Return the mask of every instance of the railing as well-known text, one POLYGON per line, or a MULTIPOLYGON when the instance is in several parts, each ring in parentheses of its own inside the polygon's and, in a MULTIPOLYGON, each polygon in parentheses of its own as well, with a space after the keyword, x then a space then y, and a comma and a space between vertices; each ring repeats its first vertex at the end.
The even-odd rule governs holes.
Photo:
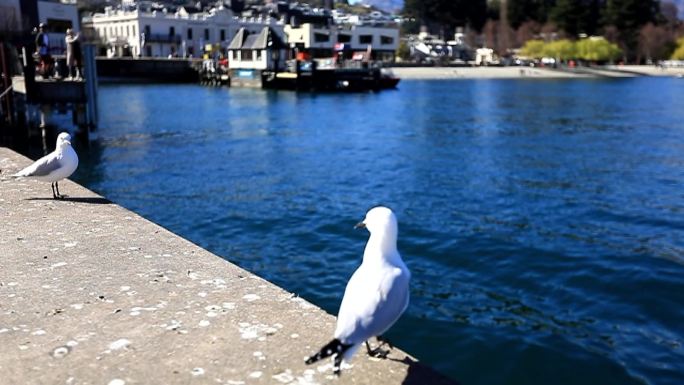
POLYGON ((174 43, 180 43, 182 39, 181 40, 181 36, 177 34, 173 35, 167 34, 146 34, 145 37, 145 41, 148 42, 174 43))
POLYGON ((0 99, 2 99, 9 91, 13 89, 13 85, 10 85, 5 91, 0 94, 0 99))

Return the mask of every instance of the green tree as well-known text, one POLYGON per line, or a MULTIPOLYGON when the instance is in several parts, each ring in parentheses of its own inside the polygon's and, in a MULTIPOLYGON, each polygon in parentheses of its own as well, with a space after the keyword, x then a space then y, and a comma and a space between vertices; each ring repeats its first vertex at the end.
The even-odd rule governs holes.
POLYGON ((467 5, 468 25, 477 30, 481 31, 484 25, 487 20, 488 14, 488 9, 487 0, 467 0, 463 2, 467 5))
POLYGON ((403 60, 409 60, 410 58, 410 49, 406 41, 402 40, 399 44, 395 55, 403 60))
POLYGON ((556 24, 558 28, 573 37, 577 36, 579 32, 579 23, 583 15, 582 0, 558 0, 550 13, 550 20, 556 24))
POLYGON ((673 53, 671 57, 672 60, 684 60, 684 37, 682 37, 677 40, 677 47, 673 53))
POLYGON ((557 0, 507 0, 508 21, 511 26, 516 29, 526 21, 535 21, 543 25, 547 21, 549 13, 557 0))
POLYGON ((542 40, 528 40, 521 49, 522 55, 532 58, 540 58, 544 56, 544 50, 546 43, 542 40))
POLYGON ((563 61, 575 58, 577 57, 577 52, 575 44, 572 40, 564 39, 563 40, 559 40, 548 43, 544 46, 542 50, 543 54, 547 57, 551 57, 563 61))
POLYGON ((628 51, 627 54, 629 59, 633 59, 637 53, 639 34, 641 27, 650 22, 655 22, 659 14, 659 0, 607 0, 603 15, 603 20, 606 25, 613 25, 618 29, 621 41, 628 51))
POLYGON ((555 23, 558 27, 568 35, 572 37, 576 37, 580 34, 595 35, 600 27, 601 15, 601 10, 605 0, 557 0, 554 6, 549 13, 549 19, 555 23))
POLYGON ((600 62, 611 61, 619 57, 622 53, 619 47, 615 44, 611 43, 604 38, 600 37, 601 38, 588 38, 582 39, 576 42, 576 52, 578 58, 588 61, 600 62))
POLYGON ((602 21, 601 14, 602 10, 605 5, 605 0, 582 0, 582 15, 578 22, 578 32, 583 33, 589 36, 596 35, 602 27, 602 21))
POLYGON ((426 2, 419 0, 405 0, 404 4, 403 13, 404 16, 411 17, 418 19, 424 22, 428 15, 426 2))
POLYGON ((457 26, 470 26, 480 31, 486 21, 487 13, 487 5, 486 0, 405 0, 404 5, 404 15, 416 18, 427 25, 435 25, 440 28, 445 35, 451 35, 457 26))

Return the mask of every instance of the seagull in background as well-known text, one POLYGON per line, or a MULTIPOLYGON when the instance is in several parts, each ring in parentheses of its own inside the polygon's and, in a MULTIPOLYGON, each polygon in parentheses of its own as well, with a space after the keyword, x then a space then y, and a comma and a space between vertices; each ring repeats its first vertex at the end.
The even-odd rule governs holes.
POLYGON ((334 339, 324 346, 318 352, 306 359, 306 365, 334 355, 334 373, 339 375, 342 361, 348 362, 361 345, 365 343, 369 355, 384 358, 390 352, 381 349, 383 344, 393 347, 382 336, 399 318, 408 306, 409 300, 409 290, 410 272, 402 260, 396 246, 398 231, 397 219, 393 212, 387 207, 378 206, 368 211, 364 220, 354 227, 365 228, 371 233, 365 248, 362 263, 352 276, 346 287, 338 315, 334 339), (375 336, 380 343, 376 349, 371 350, 367 340, 375 336))
POLYGON ((59 193, 58 185, 58 181, 69 177, 77 169, 78 163, 78 157, 71 145, 71 137, 67 132, 63 132, 58 135, 56 143, 56 147, 54 151, 39 159, 29 166, 13 175, 15 177, 25 177, 47 182, 51 182, 51 186, 54 199, 62 199, 65 197, 59 193))

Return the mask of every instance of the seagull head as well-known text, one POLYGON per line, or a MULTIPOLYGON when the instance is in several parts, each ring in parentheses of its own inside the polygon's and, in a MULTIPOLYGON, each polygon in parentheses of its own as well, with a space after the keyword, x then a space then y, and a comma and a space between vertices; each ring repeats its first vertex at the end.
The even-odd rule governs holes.
POLYGON ((398 228, 396 216, 389 208, 382 206, 377 206, 368 211, 364 220, 356 225, 355 228, 366 228, 371 233, 377 232, 380 233, 390 233, 397 234, 398 228))
POLYGON ((58 135, 57 140, 56 146, 59 148, 62 148, 67 145, 71 145, 71 136, 68 132, 63 132, 58 135))

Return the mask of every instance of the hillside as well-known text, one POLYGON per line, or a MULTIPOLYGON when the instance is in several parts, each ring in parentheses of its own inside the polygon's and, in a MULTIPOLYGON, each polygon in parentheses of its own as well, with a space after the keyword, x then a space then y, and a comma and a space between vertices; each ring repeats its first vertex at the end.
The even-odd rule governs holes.
POLYGON ((349 0, 350 3, 359 4, 363 4, 370 5, 387 12, 393 12, 397 13, 401 11, 404 5, 404 0, 361 0, 353 1, 349 0))

